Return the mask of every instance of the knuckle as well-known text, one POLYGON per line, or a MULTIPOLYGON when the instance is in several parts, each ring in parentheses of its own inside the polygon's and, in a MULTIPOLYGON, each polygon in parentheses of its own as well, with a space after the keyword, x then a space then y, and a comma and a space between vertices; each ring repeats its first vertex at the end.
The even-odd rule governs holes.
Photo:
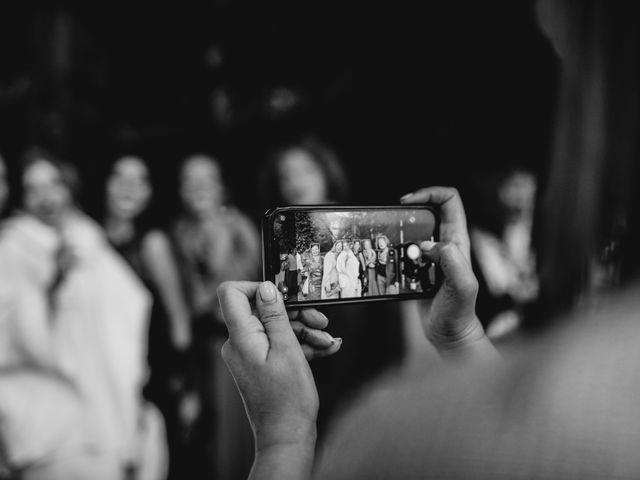
POLYGON ((457 248, 452 242, 448 241, 439 244, 440 251, 442 256, 446 257, 450 257, 454 255, 455 255, 457 248))
MULTIPOLYGON (((281 321, 284 315, 285 316, 287 315, 277 309, 273 308, 269 308, 262 311, 260 315, 261 320, 263 324, 281 321)), ((288 317, 286 317, 287 321, 288 323, 288 317)))

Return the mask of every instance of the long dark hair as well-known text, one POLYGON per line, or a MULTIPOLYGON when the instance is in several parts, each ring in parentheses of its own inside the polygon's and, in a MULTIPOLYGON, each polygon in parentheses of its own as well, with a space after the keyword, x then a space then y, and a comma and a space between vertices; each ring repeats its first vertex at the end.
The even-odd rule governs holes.
POLYGON ((545 0, 538 3, 538 15, 542 29, 550 39, 562 62, 550 169, 547 188, 541 203, 539 256, 541 288, 537 322, 569 308, 590 288, 594 260, 609 262, 609 267, 618 267, 620 281, 624 282, 637 277, 640 267, 635 249, 640 242, 640 198, 638 192, 638 95, 638 70, 637 5, 633 2, 545 0))

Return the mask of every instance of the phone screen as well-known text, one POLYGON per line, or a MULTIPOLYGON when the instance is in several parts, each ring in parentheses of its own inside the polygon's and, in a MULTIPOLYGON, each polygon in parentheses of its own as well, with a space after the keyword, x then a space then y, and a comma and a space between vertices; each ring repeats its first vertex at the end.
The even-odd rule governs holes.
POLYGON ((303 305, 427 297, 432 297, 437 289, 439 276, 434 265, 423 256, 420 246, 423 241, 437 241, 437 218, 431 208, 413 207, 284 207, 273 211, 268 220, 268 262, 264 278, 274 282, 288 304, 303 305))

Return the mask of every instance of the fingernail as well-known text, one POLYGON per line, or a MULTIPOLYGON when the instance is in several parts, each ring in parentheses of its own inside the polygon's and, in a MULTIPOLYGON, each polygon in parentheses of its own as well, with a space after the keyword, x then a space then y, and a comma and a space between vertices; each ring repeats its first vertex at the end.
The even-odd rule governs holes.
POLYGON ((428 241, 424 241, 421 243, 421 247, 425 250, 429 251, 430 250, 434 247, 436 243, 432 241, 430 241, 426 240, 428 241))
POLYGON ((413 191, 412 193, 408 193, 404 195, 400 198, 400 201, 404 201, 408 199, 414 195, 413 191))
POLYGON ((325 331, 323 331, 323 332, 327 338, 332 344, 336 342, 336 338, 335 338, 327 332, 325 331))
POLYGON ((325 314, 321 313, 323 312, 318 311, 318 313, 324 320, 328 321, 328 319, 325 314))
POLYGON ((273 303, 276 299, 277 293, 274 285, 270 282, 263 282, 259 288, 260 296, 263 303, 273 303))
POLYGON ((335 343, 340 344, 342 344, 343 340, 341 337, 334 337, 334 339, 335 343))

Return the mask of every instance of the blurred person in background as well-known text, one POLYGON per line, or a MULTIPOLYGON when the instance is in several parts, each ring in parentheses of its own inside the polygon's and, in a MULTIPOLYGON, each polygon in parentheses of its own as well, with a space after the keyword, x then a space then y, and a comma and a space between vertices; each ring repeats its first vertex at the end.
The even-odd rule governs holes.
POLYGON ((231 197, 223 179, 220 163, 209 155, 195 154, 186 157, 181 166, 179 177, 179 192, 182 204, 182 212, 172 225, 172 234, 182 271, 194 324, 193 338, 201 377, 200 388, 202 407, 198 446, 194 445, 193 449, 202 449, 201 455, 206 463, 199 469, 202 476, 193 478, 241 478, 247 474, 253 454, 250 430, 241 402, 230 376, 220 357, 220 349, 227 333, 221 316, 216 288, 225 280, 258 279, 261 249, 259 233, 250 218, 231 203, 231 197))
POLYGON ((263 168, 260 180, 260 188, 263 205, 306 205, 343 203, 347 196, 348 182, 346 172, 338 156, 330 146, 314 135, 306 135, 276 149, 269 156, 263 168))
POLYGON ((101 228, 80 211, 74 201, 79 182, 75 169, 42 149, 31 149, 25 154, 21 188, 22 208, 6 221, 0 237, 0 340, 0 441, 5 467, 25 479, 117 479, 128 478, 161 480, 166 477, 166 446, 161 414, 143 399, 142 393, 147 374, 146 350, 149 309, 149 295, 134 273, 109 245, 101 228))
MULTIPOLYGON (((332 327, 336 337, 343 338, 348 348, 342 348, 339 355, 318 360, 312 366, 322 404, 318 419, 319 443, 323 442, 326 429, 337 413, 351 401, 372 381, 384 372, 400 363, 403 353, 403 333, 401 321, 388 321, 399 314, 395 305, 353 305, 337 306, 322 307, 322 312, 334 319, 332 327)), ((291 205, 317 205, 346 204, 349 199, 348 176, 342 159, 328 143, 313 133, 307 133, 285 142, 277 147, 268 155, 259 179, 262 213, 272 206, 291 205)), ((336 239, 331 251, 323 252, 322 282, 321 297, 326 298, 327 288, 331 282, 339 283, 335 267, 342 241, 336 239), (334 271, 333 279, 327 274, 330 270, 334 271)))
POLYGON ((535 257, 532 246, 532 231, 536 198, 536 178, 533 172, 527 169, 515 167, 493 174, 480 175, 479 185, 474 189, 476 198, 472 195, 470 199, 470 234, 474 267, 480 283, 479 297, 477 303, 478 314, 490 337, 495 339, 516 329, 522 320, 524 308, 535 301, 538 291, 535 257))
POLYGON ((180 272, 168 234, 150 218, 150 205, 153 195, 153 187, 148 166, 142 158, 132 155, 125 155, 117 159, 113 164, 106 179, 103 224, 109 242, 123 257, 138 275, 152 295, 153 301, 149 332, 149 361, 151 372, 145 391, 146 397, 159 407, 165 418, 170 452, 170 478, 180 478, 187 474, 191 462, 189 456, 191 431, 199 413, 199 397, 195 389, 195 373, 191 352, 191 326, 189 305, 184 294, 180 272))

